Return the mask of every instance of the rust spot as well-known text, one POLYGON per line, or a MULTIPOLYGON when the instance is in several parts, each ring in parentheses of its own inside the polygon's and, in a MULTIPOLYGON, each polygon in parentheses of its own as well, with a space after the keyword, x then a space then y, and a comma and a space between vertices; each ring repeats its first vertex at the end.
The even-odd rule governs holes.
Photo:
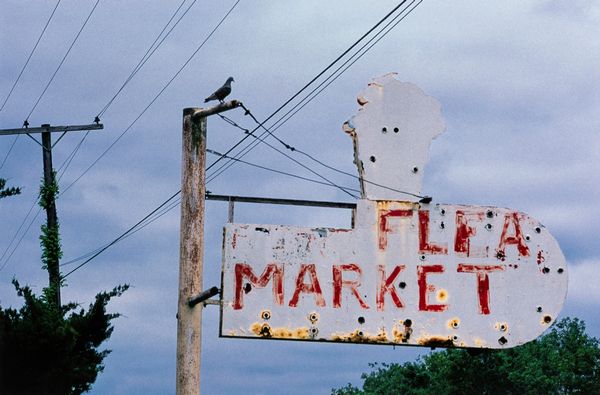
POLYGON ((348 333, 335 333, 332 337, 332 341, 350 342, 355 343, 384 343, 388 342, 387 334, 383 329, 376 335, 372 335, 363 331, 357 328, 355 331, 348 333))
POLYGON ((549 324, 552 320, 551 316, 547 315, 546 314, 543 318, 543 323, 545 324, 549 324))
POLYGON ((403 336, 404 334, 404 332, 397 327, 394 327, 394 328, 392 332, 393 337, 393 341, 397 343, 405 342, 406 341, 403 336))
POLYGON ((309 337, 309 328, 305 327, 300 327, 302 328, 297 328, 294 330, 294 334, 296 338, 301 339, 308 339, 309 337))
POLYGON ((262 323, 256 322, 252 324, 250 330, 256 335, 265 338, 270 338, 289 339, 293 338, 298 339, 309 339, 309 329, 306 327, 302 327, 291 330, 291 329, 284 327, 278 327, 274 328, 270 327, 267 323, 262 323))
POLYGON ((506 257, 505 252, 502 250, 497 250, 496 253, 496 258, 502 261, 505 261, 506 257))
POLYGON ((273 328, 271 332, 271 337, 274 338, 291 338, 293 337, 293 333, 289 329, 280 327, 278 328, 273 328))
POLYGON ((436 336, 431 336, 429 337, 421 338, 417 340, 417 344, 428 347, 455 347, 452 337, 436 336))
POLYGON ((483 340, 479 338, 476 338, 473 340, 475 345, 478 347, 482 347, 482 348, 486 346, 486 342, 483 340))
POLYGON ((456 317, 448 321, 448 327, 452 329, 457 329, 460 325, 460 319, 456 317))
POLYGON ((388 342, 388 337, 386 332, 382 329, 375 337, 375 341, 378 342, 383 343, 388 342))
POLYGON ((448 298, 448 294, 446 290, 444 289, 440 289, 437 293, 436 297, 437 301, 441 302, 445 302, 448 298))

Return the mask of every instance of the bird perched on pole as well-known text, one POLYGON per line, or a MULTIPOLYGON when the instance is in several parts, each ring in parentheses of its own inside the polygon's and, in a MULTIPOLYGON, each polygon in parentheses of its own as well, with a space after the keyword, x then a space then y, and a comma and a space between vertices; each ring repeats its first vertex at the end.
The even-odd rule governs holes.
POLYGON ((233 77, 229 77, 223 85, 219 88, 212 94, 206 98, 205 99, 204 103, 214 100, 218 100, 222 103, 223 103, 223 99, 228 96, 231 92, 231 82, 235 81, 234 80, 233 77))

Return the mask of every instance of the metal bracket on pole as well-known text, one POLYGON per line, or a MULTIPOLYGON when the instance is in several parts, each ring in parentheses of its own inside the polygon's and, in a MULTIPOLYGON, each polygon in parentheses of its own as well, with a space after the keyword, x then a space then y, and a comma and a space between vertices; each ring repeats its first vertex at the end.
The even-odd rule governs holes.
POLYGON ((209 289, 203 291, 199 294, 190 298, 188 302, 188 307, 193 307, 198 304, 207 301, 208 303, 208 299, 220 293, 220 289, 215 286, 214 286, 209 289))

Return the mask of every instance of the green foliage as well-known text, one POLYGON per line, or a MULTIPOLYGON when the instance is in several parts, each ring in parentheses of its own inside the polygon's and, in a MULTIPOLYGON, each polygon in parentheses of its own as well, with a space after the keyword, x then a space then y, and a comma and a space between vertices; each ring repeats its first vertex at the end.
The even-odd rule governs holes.
MULTIPOLYGON (((98 350, 102 343, 110 337, 113 331, 111 321, 120 315, 107 313, 106 307, 111 298, 120 296, 128 289, 128 285, 117 286, 112 291, 98 293, 87 311, 75 303, 60 305, 58 298, 63 281, 60 277, 58 264, 62 254, 58 222, 54 226, 42 225, 41 229, 42 265, 50 274, 54 273, 58 281, 44 288, 40 296, 36 296, 28 286, 23 287, 13 278, 13 283, 17 293, 24 301, 23 307, 18 309, 0 307, 0 394, 79 394, 89 391, 97 376, 104 368, 103 361, 111 350, 98 350)), ((39 202, 43 208, 50 209, 59 191, 54 171, 52 181, 47 186, 42 182, 39 202)))
POLYGON ((0 178, 0 199, 11 196, 17 195, 21 193, 21 191, 19 187, 6 187, 6 180, 2 178, 0 178))
POLYGON ((39 204, 42 208, 47 209, 54 201, 59 191, 59 187, 56 178, 56 173, 53 169, 52 174, 52 179, 50 183, 46 184, 42 178, 40 189, 39 200, 39 204))
POLYGON ((52 288, 45 288, 41 296, 35 296, 29 287, 21 287, 17 281, 12 280, 18 295, 24 299, 24 306, 18 310, 10 308, 4 309, 0 308, 0 394, 78 394, 88 391, 98 375, 104 368, 102 362, 111 350, 98 351, 99 346, 112 335, 113 327, 110 322, 119 314, 108 314, 105 309, 110 299, 120 295, 128 289, 128 285, 118 286, 111 291, 97 294, 94 301, 86 311, 73 302, 57 308, 52 288))
MULTIPOLYGON (((40 244, 42 249, 42 268, 58 275, 59 271, 59 261, 63 254, 61 245, 60 232, 59 233, 60 225, 57 218, 51 227, 48 222, 41 226, 40 244)), ((59 190, 58 184, 56 178, 56 172, 52 171, 51 183, 46 183, 42 180, 39 196, 39 205, 46 210, 50 209, 55 210, 53 206, 59 190)), ((49 287, 58 287, 63 284, 53 283, 49 287)))
POLYGON ((41 228, 40 243, 42 247, 42 268, 47 269, 49 264, 52 264, 52 262, 58 262, 62 256, 61 241, 59 231, 59 227, 58 223, 56 227, 49 227, 46 225, 42 225, 41 228))
POLYGON ((412 362, 401 364, 369 364, 374 370, 361 376, 364 381, 362 390, 351 385, 332 390, 333 395, 383 394, 570 394, 600 394, 600 341, 586 334, 584 322, 578 319, 565 318, 554 325, 547 334, 536 340, 515 348, 503 350, 483 350, 471 351, 452 349, 432 353, 412 362))

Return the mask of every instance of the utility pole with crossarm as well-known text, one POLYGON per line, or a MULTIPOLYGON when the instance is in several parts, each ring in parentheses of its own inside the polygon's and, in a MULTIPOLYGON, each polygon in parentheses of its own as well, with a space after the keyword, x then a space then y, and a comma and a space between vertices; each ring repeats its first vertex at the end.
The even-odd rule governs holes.
MULTIPOLYGON (((43 159, 43 163, 44 185, 45 189, 50 189, 54 182, 54 173, 52 163, 52 149, 62 138, 67 132, 78 131, 87 131, 103 129, 103 125, 97 119, 95 124, 63 126, 52 126, 46 123, 40 127, 31 128, 27 127, 16 129, 0 129, 0 136, 6 135, 25 134, 42 147, 43 159), (61 136, 58 139, 53 145, 51 141, 51 133, 62 132, 61 136), (31 134, 42 134, 42 144, 36 139, 31 134)), ((60 290, 61 280, 58 256, 50 256, 47 264, 47 268, 49 276, 49 286, 56 290, 55 297, 56 306, 61 307, 61 301, 60 290)), ((54 194, 50 194, 51 199, 47 202, 45 206, 47 217, 47 227, 48 231, 58 234, 58 222, 54 194)))

